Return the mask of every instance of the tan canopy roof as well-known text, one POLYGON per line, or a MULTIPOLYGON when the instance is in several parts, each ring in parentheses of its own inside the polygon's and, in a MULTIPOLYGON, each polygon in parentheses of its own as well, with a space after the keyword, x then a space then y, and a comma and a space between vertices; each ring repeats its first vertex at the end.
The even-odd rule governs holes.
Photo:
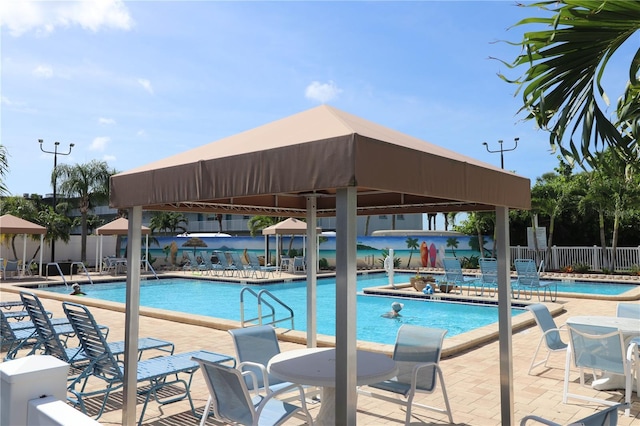
POLYGON ((333 108, 323 105, 117 175, 111 178, 110 206, 117 208, 140 206, 146 210, 173 210, 305 217, 306 195, 317 194, 317 216, 335 216, 335 188, 357 187, 357 214, 379 214, 490 210, 495 206, 530 209, 530 181, 525 178, 333 108))
MULTIPOLYGON (((271 226, 267 227, 262 230, 262 235, 295 235, 306 234, 307 230, 307 225, 304 221, 294 218, 289 218, 271 226)), ((317 230, 319 233, 322 229, 318 227, 317 230)))
POLYGON ((1 216, 0 217, 0 233, 5 234, 46 234, 47 230, 45 227, 17 217, 10 214, 6 214, 1 216))
MULTIPOLYGON (((127 235, 128 231, 128 220, 121 217, 100 227, 96 229, 96 235, 127 235)), ((142 226, 142 235, 150 234, 151 232, 150 228, 142 226)))

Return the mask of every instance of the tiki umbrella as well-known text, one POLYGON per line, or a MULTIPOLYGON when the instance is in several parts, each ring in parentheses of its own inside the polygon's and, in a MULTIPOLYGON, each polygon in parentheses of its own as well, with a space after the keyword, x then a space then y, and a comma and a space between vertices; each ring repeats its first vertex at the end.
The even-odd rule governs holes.
POLYGON ((201 238, 197 237, 191 237, 193 238, 189 238, 186 242, 182 244, 182 247, 193 247, 193 252, 195 257, 197 247, 204 247, 204 248, 208 247, 207 245, 201 238))

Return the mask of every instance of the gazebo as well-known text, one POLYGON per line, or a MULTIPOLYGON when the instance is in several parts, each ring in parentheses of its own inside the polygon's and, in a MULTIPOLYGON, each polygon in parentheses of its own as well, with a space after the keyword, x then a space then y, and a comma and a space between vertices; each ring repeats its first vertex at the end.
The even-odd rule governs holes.
MULTIPOLYGON (((102 272, 102 265, 101 258, 102 260, 103 235, 128 235, 129 222, 128 219, 122 217, 114 220, 100 227, 96 228, 96 235, 99 235, 99 238, 96 242, 96 271, 102 272)), ((145 243, 145 257, 148 261, 148 236, 151 232, 150 228, 141 225, 141 234, 146 236, 145 243)))
MULTIPOLYGON (((279 266, 280 258, 280 245, 278 244, 278 240, 283 235, 302 235, 306 236, 307 230, 307 223, 296 218, 289 218, 287 219, 263 229, 262 233, 267 239, 269 235, 275 235, 276 239, 276 261, 275 266, 279 266)), ((265 259, 268 259, 268 245, 265 241, 265 259)), ((319 233, 321 232, 321 228, 317 227, 315 232, 319 233)))
MULTIPOLYGON (((317 107, 113 176, 110 183, 110 204, 112 208, 129 209, 129 236, 132 246, 128 261, 132 264, 141 260, 131 256, 140 240, 142 210, 180 211, 302 217, 306 217, 308 266, 307 271, 307 346, 316 346, 316 228, 317 216, 336 216, 336 323, 341 325, 336 330, 336 422, 340 424, 356 424, 356 215, 369 215, 483 210, 496 212, 499 296, 501 424, 513 424, 513 408, 510 283, 509 278, 508 209, 530 209, 530 182, 526 178, 385 127, 326 105, 317 107)), ((139 304, 139 268, 130 267, 127 274, 126 320, 127 347, 123 424, 135 423, 135 381, 139 304)))
POLYGON ((43 255, 42 251, 44 236, 47 232, 46 228, 42 226, 9 214, 0 216, 0 234, 23 234, 23 251, 22 276, 25 276, 26 264, 26 247, 27 235, 40 235, 40 259, 39 257, 40 272, 42 269, 43 255))

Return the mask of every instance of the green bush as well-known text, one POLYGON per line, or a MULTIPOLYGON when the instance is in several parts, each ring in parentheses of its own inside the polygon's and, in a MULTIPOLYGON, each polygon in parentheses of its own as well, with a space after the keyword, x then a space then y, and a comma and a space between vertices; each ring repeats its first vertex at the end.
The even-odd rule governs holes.
POLYGON ((326 258, 321 258, 319 261, 319 268, 322 269, 328 269, 329 266, 328 261, 326 258))

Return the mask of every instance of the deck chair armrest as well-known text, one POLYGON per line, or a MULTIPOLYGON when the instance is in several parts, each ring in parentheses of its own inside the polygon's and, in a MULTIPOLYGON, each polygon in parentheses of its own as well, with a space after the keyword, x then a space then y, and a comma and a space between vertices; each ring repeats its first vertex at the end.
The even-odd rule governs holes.
POLYGON ((438 363, 432 362, 425 363, 419 363, 413 366, 412 372, 411 389, 412 393, 416 391, 417 381, 418 375, 420 371, 425 368, 435 368, 437 374, 442 380, 442 372, 440 367, 438 363))
MULTIPOLYGON (((267 394, 261 402, 260 405, 256 411, 257 413, 257 417, 259 418, 263 409, 267 406, 267 402, 272 399, 276 398, 282 394, 291 392, 295 390, 299 392, 298 398, 300 402, 300 407, 303 413, 307 416, 308 424, 313 424, 313 421, 307 409, 304 391, 302 386, 297 384, 292 384, 292 385, 267 394)), ((287 399, 284 403, 286 404, 289 399, 287 399)))
POLYGON ((253 381, 252 391, 254 394, 254 396, 259 396, 258 388, 257 383, 258 385, 258 382, 256 374, 252 371, 246 370, 248 371, 243 371, 239 368, 243 377, 251 377, 252 383, 253 381))
MULTIPOLYGON (((237 369, 241 371, 244 375, 244 367, 252 367, 257 368, 261 371, 264 387, 267 391, 267 393, 271 393, 269 386, 268 372, 265 366, 262 364, 249 361, 245 361, 237 364, 237 369)), ((252 372, 253 375, 254 385, 253 389, 257 389, 258 381, 256 376, 255 378, 255 373, 252 372)))

